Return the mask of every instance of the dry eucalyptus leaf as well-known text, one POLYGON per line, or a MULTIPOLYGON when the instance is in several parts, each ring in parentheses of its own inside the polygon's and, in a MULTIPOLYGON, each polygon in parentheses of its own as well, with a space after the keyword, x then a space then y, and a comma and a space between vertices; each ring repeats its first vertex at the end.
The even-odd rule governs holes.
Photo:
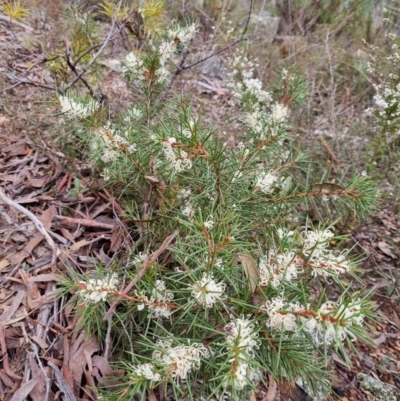
POLYGON ((32 340, 39 345, 42 349, 46 349, 48 348, 48 344, 42 339, 39 337, 35 335, 31 337, 32 340))
POLYGON ((4 258, 5 259, 0 260, 0 272, 5 268, 10 265, 10 261, 9 260, 4 258))
POLYGON ((263 397, 262 401, 274 401, 276 397, 277 393, 277 383, 272 376, 272 375, 269 374, 268 376, 269 384, 267 394, 263 397))
POLYGON ((10 120, 4 116, 0 116, 0 125, 6 125, 10 120))
POLYGON ((339 357, 337 353, 333 352, 332 353, 332 359, 339 364, 346 368, 348 368, 348 364, 339 357))
POLYGON ((145 176, 146 179, 152 183, 154 183, 155 184, 160 182, 160 179, 154 176, 153 176, 147 175, 149 176, 145 176))
POLYGON ((257 401, 257 400, 254 390, 252 390, 249 397, 249 401, 257 401))
POLYGON ((379 243, 378 241, 378 246, 379 250, 387 256, 391 257, 393 259, 397 259, 397 255, 396 255, 392 252, 392 248, 386 242, 382 241, 380 241, 379 243))
POLYGON ((22 384, 20 387, 14 394, 10 401, 24 401, 30 393, 35 386, 38 380, 37 376, 26 383, 22 384))
POLYGON ((259 278, 259 273, 257 268, 257 264, 253 257, 249 255, 240 255, 239 258, 243 266, 244 272, 249 282, 252 291, 253 293, 256 289, 258 284, 259 278))

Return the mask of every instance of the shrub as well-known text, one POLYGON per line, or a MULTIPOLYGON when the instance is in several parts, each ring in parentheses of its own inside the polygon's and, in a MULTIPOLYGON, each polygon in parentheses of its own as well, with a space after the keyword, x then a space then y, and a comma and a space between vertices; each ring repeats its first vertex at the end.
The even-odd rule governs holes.
POLYGON ((139 99, 129 108, 111 118, 95 99, 69 94, 57 97, 74 139, 85 145, 83 151, 103 177, 104 183, 118 198, 126 212, 125 221, 133 234, 134 245, 129 255, 120 255, 119 262, 79 275, 70 270, 61 285, 73 292, 79 318, 86 330, 104 338, 108 320, 112 326, 115 351, 126 371, 125 379, 113 389, 101 392, 104 398, 131 399, 157 388, 161 391, 172 390, 176 399, 208 399, 229 394, 232 399, 245 399, 249 390, 263 380, 265 371, 277 379, 301 380, 312 394, 329 391, 329 373, 325 368, 328 348, 333 347, 341 352, 356 339, 369 341, 363 324, 372 312, 368 295, 352 291, 347 279, 356 265, 348 250, 335 250, 331 245, 343 239, 334 236, 332 224, 326 221, 314 226, 301 211, 303 203, 313 200, 321 207, 333 204, 359 214, 367 212, 375 203, 376 193, 368 177, 351 177, 346 184, 312 183, 307 173, 307 157, 293 147, 289 121, 290 110, 299 105, 306 94, 306 83, 290 69, 281 70, 275 88, 268 92, 254 75, 254 63, 239 50, 231 58, 231 90, 239 108, 233 112, 241 131, 235 145, 228 145, 219 127, 210 126, 193 112, 188 99, 168 96, 169 85, 175 69, 199 28, 195 22, 184 26, 172 21, 158 37, 144 41, 142 50, 133 50, 123 60, 122 73, 139 99), (328 299, 326 292, 315 292, 312 283, 331 281, 344 291, 338 299, 328 299))

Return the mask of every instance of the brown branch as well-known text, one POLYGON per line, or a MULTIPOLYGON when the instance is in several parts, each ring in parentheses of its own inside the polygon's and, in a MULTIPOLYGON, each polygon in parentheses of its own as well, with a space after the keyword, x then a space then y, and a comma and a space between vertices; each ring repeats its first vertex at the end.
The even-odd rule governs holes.
POLYGON ((65 54, 67 55, 63 58, 65 59, 67 64, 69 67, 73 72, 82 82, 88 90, 91 97, 94 97, 94 92, 90 85, 89 84, 78 72, 75 65, 71 60, 68 54, 65 54))
MULTIPOLYGON (((125 289, 119 295, 119 296, 128 294, 129 292, 146 273, 150 266, 150 262, 155 262, 169 245, 170 245, 174 238, 178 235, 179 231, 175 230, 172 234, 165 238, 164 242, 161 244, 160 248, 151 254, 151 256, 146 258, 143 263, 142 268, 137 275, 125 289)), ((119 303, 119 301, 113 302, 105 316, 104 315, 103 321, 106 321, 113 311, 115 310, 119 303)))
MULTIPOLYGON (((326 321, 330 322, 334 324, 338 324, 341 326, 346 326, 346 321, 345 319, 341 319, 331 315, 319 313, 309 309, 306 309, 297 311, 282 310, 278 310, 277 312, 282 315, 287 315, 289 314, 301 316, 305 316, 313 318, 318 318, 322 320, 322 321, 326 321)), ((333 307, 332 309, 328 310, 334 311, 333 307)))
POLYGON ((210 250, 210 254, 212 255, 215 251, 215 248, 207 231, 203 225, 202 232, 206 240, 210 250))

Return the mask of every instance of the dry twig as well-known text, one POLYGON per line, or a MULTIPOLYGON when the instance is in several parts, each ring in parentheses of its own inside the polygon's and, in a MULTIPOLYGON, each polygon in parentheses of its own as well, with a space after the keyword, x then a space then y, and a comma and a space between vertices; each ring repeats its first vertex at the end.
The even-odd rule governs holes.
POLYGON ((82 225, 87 227, 91 227, 107 229, 113 229, 115 226, 115 224, 111 224, 98 222, 94 220, 88 219, 72 218, 72 217, 57 215, 53 217, 55 219, 69 223, 78 225, 82 225))
POLYGON ((31 32, 33 31, 33 28, 23 23, 10 18, 11 17, 5 16, 7 15, 0 14, 0 20, 3 21, 7 22, 11 24, 11 23, 22 28, 23 28, 28 31, 31 32))
POLYGON ((55 244, 53 240, 47 232, 42 222, 31 212, 19 204, 7 197, 0 188, 0 199, 6 204, 14 208, 29 218, 35 225, 37 229, 44 237, 47 243, 52 250, 53 254, 52 259, 52 266, 56 262, 56 258, 60 255, 60 251, 55 244))

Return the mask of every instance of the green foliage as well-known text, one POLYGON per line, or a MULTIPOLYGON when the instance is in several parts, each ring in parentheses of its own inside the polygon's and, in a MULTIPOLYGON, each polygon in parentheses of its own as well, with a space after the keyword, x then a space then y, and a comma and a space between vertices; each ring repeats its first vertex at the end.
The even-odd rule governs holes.
MULTIPOLYGON (((89 49, 97 42, 97 28, 92 16, 87 13, 82 13, 79 8, 72 8, 68 11, 70 12, 73 23, 71 32, 69 36, 71 41, 72 54, 75 59, 79 57, 89 49)), ((81 61, 83 63, 87 63, 90 59, 92 55, 89 54, 82 56, 81 61)))
POLYGON ((21 4, 20 0, 8 0, 8 1, 1 5, 0 6, 0 12, 1 12, 7 15, 10 19, 11 20, 23 20, 27 18, 29 14, 29 10, 28 9, 25 5, 21 4))
MULTIPOLYGON (((98 44, 98 29, 93 17, 90 13, 83 12, 81 8, 77 6, 70 6, 65 14, 65 18, 67 22, 64 28, 65 35, 64 40, 47 55, 47 59, 46 68, 52 73, 56 80, 58 86, 62 86, 62 84, 66 83, 73 72, 79 70, 80 66, 86 64, 91 60, 92 54, 91 50, 96 48, 98 44)), ((95 62, 91 71, 90 79, 94 80, 99 71, 99 65, 95 62)))
POLYGON ((139 8, 137 2, 133 1, 128 5, 120 5, 107 0, 105 0, 99 5, 100 13, 106 15, 109 19, 118 18, 124 25, 130 33, 134 34, 135 37, 140 40, 144 39, 145 37, 156 36, 160 33, 164 25, 165 13, 165 6, 163 0, 148 0, 139 8))
POLYGON ((105 15, 109 18, 112 19, 117 17, 120 19, 128 18, 127 17, 129 13, 129 8, 127 7, 123 7, 119 9, 118 8, 118 4, 108 0, 104 0, 103 2, 99 4, 100 12, 100 13, 105 15))
POLYGON ((64 58, 60 57, 55 54, 48 54, 47 57, 48 61, 46 65, 46 66, 48 70, 55 78, 61 82, 66 82, 68 78, 69 70, 67 63, 64 58))
POLYGON ((77 196, 80 194, 82 194, 88 191, 88 188, 82 188, 82 184, 80 179, 76 178, 75 178, 73 183, 74 185, 74 187, 69 190, 68 195, 73 196, 77 196))

